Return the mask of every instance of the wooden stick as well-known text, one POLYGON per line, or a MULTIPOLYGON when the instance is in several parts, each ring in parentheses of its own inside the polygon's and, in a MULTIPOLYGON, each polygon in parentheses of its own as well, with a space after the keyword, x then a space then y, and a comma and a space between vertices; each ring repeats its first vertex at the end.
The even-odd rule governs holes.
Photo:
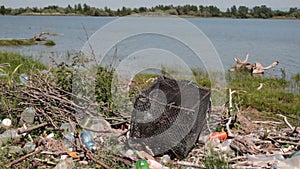
POLYGON ((281 114, 278 115, 284 118, 284 121, 292 131, 294 131, 294 127, 288 122, 287 117, 281 114))
POLYGON ((269 121, 252 121, 252 123, 260 124, 264 124, 277 125, 283 124, 283 122, 269 121))
POLYGON ((31 131, 42 127, 48 125, 48 124, 49 123, 46 122, 42 123, 38 125, 34 126, 24 130, 18 130, 18 134, 21 134, 26 133, 31 131))
POLYGON ((40 153, 41 151, 42 153, 42 147, 38 147, 34 152, 27 154, 20 158, 15 160, 8 164, 8 167, 12 167, 11 166, 16 164, 24 160, 25 160, 25 159, 40 153))
POLYGON ((232 108, 233 107, 232 100, 232 95, 237 92, 234 90, 232 91, 230 88, 229 90, 229 109, 230 113, 232 108))
POLYGON ((176 164, 189 167, 204 168, 206 167, 203 165, 193 163, 184 161, 177 161, 176 164))
POLYGON ((232 117, 229 117, 227 124, 226 122, 226 127, 227 133, 229 137, 233 137, 234 136, 231 131, 229 126, 232 120, 232 117))

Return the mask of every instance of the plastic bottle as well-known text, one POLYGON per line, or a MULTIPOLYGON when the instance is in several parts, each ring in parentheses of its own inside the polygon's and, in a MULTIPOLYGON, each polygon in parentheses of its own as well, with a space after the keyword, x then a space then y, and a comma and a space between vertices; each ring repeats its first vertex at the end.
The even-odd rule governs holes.
POLYGON ((65 147, 70 151, 74 150, 73 149, 73 145, 75 141, 75 138, 73 133, 71 132, 66 134, 65 133, 63 140, 65 147))
POLYGON ((135 169, 150 169, 149 166, 148 162, 145 160, 139 159, 135 164, 135 169))
POLYGON ((210 135, 207 137, 210 139, 218 138, 220 141, 223 141, 227 139, 227 137, 228 137, 226 132, 222 131, 223 132, 217 132, 210 135))
POLYGON ((80 134, 82 143, 84 144, 86 148, 90 150, 94 150, 95 148, 94 138, 93 137, 90 131, 83 130, 80 134))
POLYGON ((74 133, 72 131, 71 127, 69 123, 63 123, 60 128, 61 129, 63 130, 64 137, 62 141, 63 141, 66 148, 70 151, 74 150, 73 149, 73 144, 75 141, 74 133))

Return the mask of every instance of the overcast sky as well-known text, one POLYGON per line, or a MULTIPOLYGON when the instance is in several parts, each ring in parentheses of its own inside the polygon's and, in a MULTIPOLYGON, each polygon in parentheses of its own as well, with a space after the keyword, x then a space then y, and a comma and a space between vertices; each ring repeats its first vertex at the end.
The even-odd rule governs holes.
POLYGON ((88 0, 84 1, 74 0, 0 0, 0 6, 4 5, 7 7, 17 8, 22 7, 44 7, 50 5, 56 5, 60 6, 65 7, 69 4, 73 6, 75 4, 81 3, 81 4, 85 3, 91 6, 102 8, 106 6, 110 8, 115 9, 123 7, 123 6, 132 8, 137 7, 145 6, 150 7, 162 4, 163 5, 168 5, 173 4, 174 6, 187 4, 200 5, 214 5, 224 10, 232 6, 233 5, 240 6, 242 5, 250 7, 263 5, 267 5, 273 9, 287 10, 291 7, 295 7, 300 8, 300 0, 88 0))

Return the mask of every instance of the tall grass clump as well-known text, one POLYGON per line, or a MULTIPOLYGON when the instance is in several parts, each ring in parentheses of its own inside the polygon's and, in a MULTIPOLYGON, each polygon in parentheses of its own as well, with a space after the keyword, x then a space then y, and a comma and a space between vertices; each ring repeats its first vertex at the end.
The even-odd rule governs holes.
POLYGON ((291 115, 295 117, 300 115, 300 95, 295 94, 288 91, 287 88, 290 84, 290 82, 284 79, 278 78, 256 77, 249 75, 235 73, 232 77, 232 75, 228 75, 229 87, 230 88, 237 91, 237 95, 234 99, 234 103, 239 103, 241 107, 250 107, 255 108, 260 111, 291 115), (261 89, 257 88, 262 85, 261 89))
MULTIPOLYGON (((8 52, 4 52, 0 51, 0 64, 4 65, 6 66, 2 66, 2 76, 7 76, 4 74, 7 74, 8 75, 13 73, 16 76, 14 77, 10 77, 15 79, 12 79, 10 80, 17 80, 19 78, 14 78, 16 77, 20 74, 24 73, 29 74, 36 72, 38 70, 42 70, 47 68, 47 67, 38 61, 33 59, 33 58, 28 57, 24 57, 21 55, 17 53, 8 52)), ((1 79, 3 80, 4 77, 2 77, 1 79)))
POLYGON ((38 43, 36 41, 32 40, 22 40, 16 39, 13 39, 9 40, 0 40, 0 46, 24 46, 37 45, 38 43))
POLYGON ((46 46, 55 46, 57 44, 52 40, 46 40, 44 44, 46 46))

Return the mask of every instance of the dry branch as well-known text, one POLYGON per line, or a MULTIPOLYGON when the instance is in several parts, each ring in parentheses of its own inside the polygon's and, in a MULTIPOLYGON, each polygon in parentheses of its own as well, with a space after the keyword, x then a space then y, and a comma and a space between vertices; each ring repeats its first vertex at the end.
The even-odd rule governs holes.
POLYGON ((287 117, 281 114, 278 115, 284 118, 284 121, 291 130, 294 131, 294 127, 288 122, 287 117))
POLYGON ((18 134, 21 134, 26 133, 31 131, 45 126, 49 124, 47 122, 43 122, 45 123, 42 123, 38 125, 34 126, 24 130, 20 130, 19 129, 18 134))
POLYGON ((43 147, 38 147, 34 152, 27 154, 18 159, 15 160, 8 164, 8 167, 10 167, 28 158, 35 155, 40 153, 40 151, 41 153, 43 149, 41 148, 43 147))

